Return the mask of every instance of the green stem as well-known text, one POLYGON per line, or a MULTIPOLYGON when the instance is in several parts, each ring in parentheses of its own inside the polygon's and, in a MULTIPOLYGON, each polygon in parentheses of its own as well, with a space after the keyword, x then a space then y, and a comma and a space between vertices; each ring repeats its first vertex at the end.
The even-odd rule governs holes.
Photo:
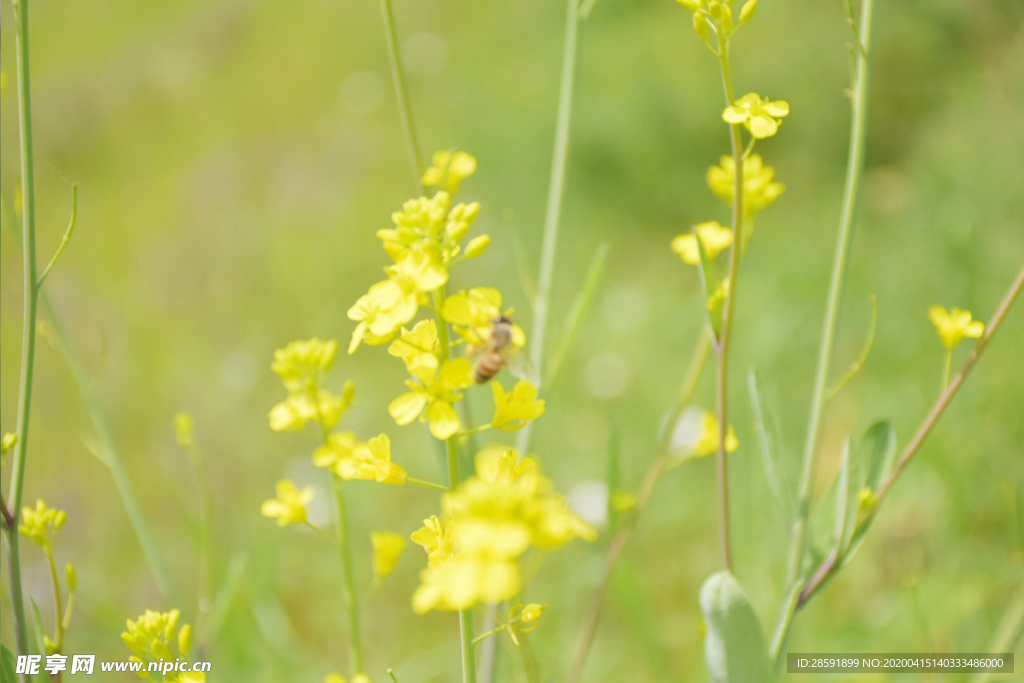
POLYGON ((953 349, 947 349, 945 354, 942 378, 942 391, 944 391, 948 388, 951 372, 953 349))
MULTIPOLYGON (((24 297, 23 339, 18 401, 16 454, 12 466, 10 493, 8 497, 15 524, 9 532, 9 579, 18 653, 24 655, 30 654, 28 643, 20 562, 19 534, 17 528, 22 502, 33 382, 38 296, 36 256, 34 167, 29 67, 28 0, 14 0, 20 136, 23 222, 24 297)), ((26 683, 31 680, 29 674, 22 674, 22 681, 26 683)))
POLYGON ((348 613, 350 634, 350 651, 352 675, 363 672, 359 612, 359 608, 356 598, 351 548, 343 488, 344 483, 337 475, 329 474, 334 492, 335 510, 338 526, 337 531, 344 574, 344 580, 342 586, 343 598, 348 613))
MULTIPOLYGON (((537 291, 533 307, 533 321, 531 333, 530 359, 543 378, 545 353, 545 333, 548 320, 556 250, 564 192, 569 146, 572 105, 578 50, 578 34, 581 21, 578 0, 568 0, 561 75, 556 118, 556 126, 543 233, 541 257, 537 291)), ((518 453, 525 455, 528 450, 534 426, 530 423, 519 432, 516 443, 518 453)))
POLYGON ((37 280, 37 286, 42 287, 43 283, 69 243, 76 224, 77 214, 77 185, 72 185, 73 195, 72 212, 68 227, 59 246, 47 266, 37 280))
MULTIPOLYGON (((719 438, 716 460, 720 522, 720 542, 723 566, 731 572, 732 564, 730 529, 728 475, 728 456, 726 448, 728 429, 728 368, 733 326, 739 266, 743 240, 743 147, 739 124, 732 124, 730 128, 731 146, 735 167, 734 193, 732 207, 733 244, 730 250, 728 283, 724 305, 721 337, 716 346, 717 368, 716 377, 719 438)), ((724 39, 718 53, 723 85, 728 107, 736 100, 729 60, 729 41, 724 39)))
POLYGON ((791 586, 799 578, 803 561, 815 460, 827 397, 827 388, 839 317, 851 242, 860 204, 860 191, 863 174, 866 137, 869 72, 869 52, 873 0, 863 0, 859 37, 860 48, 856 54, 856 73, 852 91, 853 107, 847 169, 840 220, 828 292, 825 316, 820 343, 807 431, 802 458, 798 514, 793 526, 789 556, 787 583, 791 586))
POLYGON ((476 645, 490 637, 503 631, 512 626, 521 622, 521 617, 517 617, 511 621, 481 634, 473 639, 473 644, 476 645))
POLYGON ((405 482, 440 490, 446 492, 449 490, 448 487, 432 482, 411 477, 407 477, 405 482))
POLYGON ((419 148, 408 102, 408 97, 405 82, 404 72, 398 48, 397 36, 392 8, 390 0, 380 0, 380 4, 384 23, 386 41, 393 83, 395 91, 400 118, 402 123, 406 148, 414 175, 414 183, 420 193, 426 193, 422 184, 423 169, 419 154, 419 148))
MULTIPOLYGON (((477 677, 473 639, 473 615, 471 609, 462 609, 459 613, 462 659, 463 683, 476 683, 477 677)), ((438 331, 438 346, 441 362, 450 361, 451 355, 448 322, 441 316, 446 296, 446 287, 443 285, 434 292, 434 302, 438 331)), ((460 468, 459 451, 457 441, 458 436, 454 435, 445 441, 449 489, 455 489, 462 481, 460 468)))

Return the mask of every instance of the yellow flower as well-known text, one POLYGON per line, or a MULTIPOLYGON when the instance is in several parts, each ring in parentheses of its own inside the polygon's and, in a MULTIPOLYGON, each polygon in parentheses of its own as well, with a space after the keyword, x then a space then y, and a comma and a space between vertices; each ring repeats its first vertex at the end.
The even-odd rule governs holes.
MULTIPOLYGON (((709 259, 713 259, 720 253, 732 245, 733 241, 733 234, 731 229, 722 225, 716 220, 696 224, 695 229, 700 238, 709 259)), ((678 254, 685 264, 692 265, 700 264, 700 258, 696 236, 692 232, 679 235, 672 240, 671 249, 678 254)))
POLYGON ((282 528, 292 524, 304 524, 307 519, 306 505, 314 499, 314 491, 312 487, 307 487, 299 491, 292 480, 282 479, 276 485, 276 492, 277 498, 265 501, 260 508, 263 516, 273 519, 277 519, 277 525, 282 528))
POLYGON ((8 432, 3 434, 2 439, 0 442, 0 457, 5 457, 7 453, 13 450, 17 442, 17 434, 8 432))
POLYGON ((335 426, 354 401, 355 387, 353 381, 347 381, 344 386, 341 397, 327 390, 318 390, 316 404, 310 396, 301 394, 293 394, 273 407, 267 416, 272 431, 299 431, 310 421, 321 423, 325 428, 329 429, 335 426))
MULTIPOLYGON (((502 293, 495 288, 479 287, 453 294, 446 299, 442 311, 442 317, 454 326, 455 331, 468 343, 477 346, 483 346, 490 334, 493 321, 500 316, 512 316, 513 309, 502 310, 502 293)), ((521 347, 525 345, 525 334, 518 325, 513 325, 512 333, 514 346, 521 347)))
POLYGON ((501 385, 496 381, 492 382, 492 387, 495 405, 495 413, 491 423, 494 427, 506 430, 516 430, 521 428, 529 422, 538 418, 545 412, 545 400, 537 400, 538 388, 526 380, 519 380, 512 392, 506 393, 501 385))
MULTIPOLYGON (((720 436, 719 423, 716 415, 710 411, 704 411, 702 418, 702 431, 693 447, 692 456, 697 457, 703 457, 717 452, 720 436)), ((725 445, 727 453, 731 453, 738 449, 738 441, 734 429, 730 424, 726 437, 725 445)))
MULTIPOLYGON (((334 432, 329 435, 326 444, 316 449, 313 455, 313 462, 315 466, 331 470, 343 478, 347 478, 342 474, 352 467, 351 462, 355 457, 355 450, 358 444, 357 436, 352 432, 334 432)), ((355 478, 349 475, 348 479, 355 478)))
POLYGON ((188 448, 192 447, 194 442, 193 423, 193 418, 188 412, 179 412, 174 419, 175 433, 178 443, 184 448, 188 448))
POLYGON ((724 110, 722 117, 725 122, 732 124, 743 124, 757 140, 775 136, 782 119, 789 114, 790 108, 788 103, 784 101, 772 101, 766 98, 762 99, 757 93, 748 93, 736 101, 724 110))
MULTIPOLYGON (((763 163, 762 156, 753 153, 743 161, 743 201, 745 214, 751 215, 765 208, 784 193, 785 187, 782 183, 774 182, 775 169, 763 163)), ((727 204, 732 203, 735 186, 735 159, 731 156, 721 156, 720 166, 712 166, 707 173, 707 182, 712 191, 727 204)))
MULTIPOLYGON (((187 655, 191 637, 191 627, 186 624, 179 629, 181 614, 179 610, 173 609, 168 612, 159 612, 147 609, 137 620, 126 620, 127 630, 121 634, 122 640, 133 654, 132 661, 151 661, 168 660, 173 662, 177 657, 171 651, 170 645, 177 644, 178 654, 183 657, 187 655)), ((205 681, 205 676, 188 678, 177 675, 171 679, 184 682, 205 681)), ((144 679, 149 676, 140 674, 144 679)))
POLYGON ((271 368, 281 379, 290 392, 299 393, 313 391, 318 384, 321 374, 327 372, 333 363, 339 343, 335 340, 325 341, 315 337, 308 340, 297 340, 289 343, 286 347, 276 350, 271 368))
POLYGON ((422 381, 429 381, 429 377, 436 373, 439 363, 437 354, 438 334, 436 322, 432 319, 419 321, 410 332, 403 327, 398 339, 389 346, 388 353, 403 360, 410 374, 422 381))
POLYGON ((19 533, 30 538, 38 547, 48 550, 54 533, 61 529, 66 522, 67 516, 66 511, 48 508, 42 499, 37 499, 35 510, 26 506, 22 510, 22 520, 19 526, 19 533))
POLYGON ((457 391, 473 385, 472 364, 463 357, 451 360, 445 361, 439 370, 424 375, 420 383, 407 379, 406 384, 412 391, 397 397, 389 406, 389 413, 399 425, 408 425, 419 416, 421 421, 429 421, 431 434, 436 438, 442 440, 449 438, 459 430, 461 423, 453 404, 464 396, 457 391))
POLYGON ((401 210, 392 214, 393 228, 378 230, 376 234, 382 241, 384 249, 396 263, 409 252, 421 253, 446 266, 460 251, 460 243, 481 210, 480 203, 458 204, 451 208, 450 197, 447 192, 437 192, 432 198, 422 197, 407 201, 401 210))
POLYGON ((453 152, 449 150, 444 150, 433 153, 432 164, 424 173, 421 180, 424 186, 431 187, 446 185, 449 192, 455 194, 462 180, 474 174, 477 169, 477 160, 471 155, 462 151, 453 152))
POLYGON ((949 350, 956 349, 963 337, 974 338, 979 338, 984 334, 985 326, 982 321, 974 320, 971 311, 957 308, 948 311, 942 306, 936 305, 929 308, 929 318, 937 330, 944 346, 949 350))
POLYGON ((381 434, 365 443, 357 444, 354 451, 354 473, 352 477, 341 477, 355 479, 374 480, 380 483, 401 484, 405 483, 407 476, 405 470, 391 461, 391 443, 389 437, 385 434, 381 434))
POLYGON ((373 550, 372 566, 375 577, 380 581, 392 573, 406 546, 407 542, 405 538, 399 534, 387 531, 371 532, 371 543, 373 550))
POLYGON ((551 482, 542 476, 533 459, 519 460, 514 450, 499 447, 486 450, 477 455, 476 473, 443 498, 446 523, 432 517, 412 538, 428 551, 428 567, 421 572, 421 584, 413 596, 413 610, 423 613, 432 609, 452 610, 468 608, 480 602, 494 604, 517 595, 522 582, 519 559, 531 546, 549 551, 575 538, 594 539, 597 533, 570 511, 566 500, 554 491, 551 482))

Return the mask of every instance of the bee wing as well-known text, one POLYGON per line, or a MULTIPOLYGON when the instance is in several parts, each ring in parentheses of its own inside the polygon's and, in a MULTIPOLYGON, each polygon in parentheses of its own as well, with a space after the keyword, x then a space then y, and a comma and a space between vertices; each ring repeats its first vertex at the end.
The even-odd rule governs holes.
POLYGON ((503 355, 506 362, 506 366, 513 376, 528 381, 536 387, 539 387, 541 379, 538 371, 530 359, 527 354, 515 349, 503 355))

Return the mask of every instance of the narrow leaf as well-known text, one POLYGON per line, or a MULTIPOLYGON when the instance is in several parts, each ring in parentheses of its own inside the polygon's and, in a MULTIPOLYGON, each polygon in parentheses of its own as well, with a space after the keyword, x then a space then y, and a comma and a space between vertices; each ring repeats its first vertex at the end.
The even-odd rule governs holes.
POLYGON ((608 242, 602 242, 598 247, 590 264, 582 286, 573 300, 566 315, 564 324, 561 330, 557 350, 548 365, 544 385, 545 393, 550 393, 570 351, 575 345, 575 340, 582 322, 592 303, 603 277, 607 263, 609 251, 608 242))
POLYGON ((776 678, 759 623, 740 584, 730 572, 722 571, 709 577, 701 588, 700 602, 707 630, 705 641, 705 657, 711 681, 715 683, 768 683, 776 678))
POLYGON ((790 623, 795 615, 799 602, 799 597, 806 583, 802 580, 797 580, 790 589, 783 604, 784 612, 784 618, 779 621, 773 634, 771 644, 770 652, 773 658, 777 658, 782 649, 784 640, 790 623))
POLYGON ((795 515, 797 503, 790 489, 783 465, 779 459, 777 431, 763 401, 759 378, 756 369, 751 369, 748 379, 748 387, 761 455, 763 467, 776 504, 782 514, 784 522, 788 525, 795 515))
POLYGON ((0 683, 16 683, 16 669, 14 656, 6 646, 0 644, 0 683))
POLYGON ((856 492, 851 496, 851 441, 848 437, 845 443, 842 454, 842 466, 836 484, 837 497, 835 513, 834 544, 832 554, 838 558, 846 546, 848 532, 852 534, 851 528, 856 519, 851 520, 856 514, 856 492), (851 506, 851 497, 854 501, 851 506))
POLYGON ((867 509, 861 509, 860 497, 861 491, 873 496, 878 490, 882 482, 892 471, 896 456, 897 444, 894 426, 888 421, 881 421, 873 424, 858 443, 855 455, 858 472, 858 485, 854 493, 855 499, 852 505, 853 523, 848 531, 848 538, 844 545, 841 566, 845 566, 860 547, 875 516, 873 506, 867 509))
POLYGON ((38 606, 34 599, 30 599, 32 608, 33 622, 33 634, 35 641, 35 651, 46 654, 45 642, 44 623, 38 606))

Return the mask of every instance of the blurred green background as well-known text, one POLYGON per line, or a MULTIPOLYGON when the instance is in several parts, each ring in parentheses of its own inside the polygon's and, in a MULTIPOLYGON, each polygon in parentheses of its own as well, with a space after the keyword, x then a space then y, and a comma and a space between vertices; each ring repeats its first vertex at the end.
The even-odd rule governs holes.
MULTIPOLYGON (((46 286, 105 412, 174 582, 174 605, 157 592, 107 469, 90 452, 94 432, 63 358, 45 339, 39 350, 26 493, 69 511, 56 554, 78 567, 81 598, 65 651, 121 660, 123 620, 150 608, 179 607, 195 621, 200 489, 172 428, 173 415, 189 410, 214 483, 218 583, 232 558, 248 558, 223 630, 207 650, 215 681, 319 681, 327 671, 348 669, 336 554, 311 533, 278 529, 258 511, 280 476, 321 483, 309 462, 313 436, 270 433, 265 414, 284 392, 268 368, 273 349, 299 337, 349 338, 346 310, 386 265, 374 233, 413 191, 389 76, 379 8, 374 2, 287 3, 246 0, 63 3, 32 0, 31 27, 40 257, 44 265, 64 232, 73 182, 80 193, 77 234, 46 286)), ((938 393, 943 350, 925 312, 935 302, 990 316, 1024 256, 1024 7, 1019 0, 911 0, 877 6, 864 209, 853 250, 835 366, 837 374, 857 355, 869 324, 869 293, 877 295, 880 327, 866 368, 828 407, 816 492, 823 495, 837 469, 841 441, 888 416, 905 444, 938 393)), ((702 322, 696 273, 670 252, 669 241, 696 221, 728 218, 702 178, 728 146, 716 63, 694 36, 688 14, 668 0, 599 1, 582 34, 571 150, 550 337, 559 340, 560 322, 598 244, 612 247, 607 274, 536 434, 535 451, 562 491, 603 478, 609 430, 620 432, 626 482, 634 487, 653 456, 659 423, 675 395, 702 322)), ((737 572, 764 623, 774 624, 788 538, 765 485, 745 391, 745 372, 757 366, 794 470, 802 440, 840 200, 848 133, 848 31, 841 2, 763 2, 733 48, 737 89, 788 100, 794 109, 778 137, 758 146, 788 190, 761 218, 743 267, 732 385, 740 449, 731 461, 737 572)), ((1016 310, 888 503, 858 558, 799 618, 789 644, 794 651, 983 652, 1024 572, 1024 313, 1016 310)), ((494 237, 489 253, 455 272, 453 286, 498 285, 529 331, 530 308, 516 256, 536 272, 551 152, 565 10, 561 2, 457 3, 396 0, 395 11, 423 153, 453 145, 477 155, 481 169, 463 191, 485 206, 475 228, 494 237)), ((704 680, 697 588, 717 566, 713 463, 707 458, 665 477, 614 580, 586 681, 704 680)), ((364 594, 368 671, 378 681, 392 665, 405 683, 455 680, 458 620, 451 614, 412 615, 409 602, 423 558, 413 546, 381 591, 364 594)), ((552 605, 532 639, 548 680, 560 680, 602 563, 605 538, 593 545, 578 543, 549 557, 525 597, 552 605)), ((337 362, 334 380, 355 379, 360 397, 344 424, 365 437, 385 430, 393 436, 396 460, 424 478, 442 478, 436 452, 422 429, 395 427, 385 407, 402 389, 404 370, 380 348, 366 348, 337 362)), ((413 531, 438 505, 429 489, 351 485, 359 585, 369 586, 369 529, 413 531)), ((6 227, 2 234, 1 422, 14 430, 21 328, 21 253, 6 227)), ((0 186, 9 202, 19 184, 13 15, 3 3, 0 61, 8 79, 2 103, 0 186)), ((42 552, 25 544, 26 590, 49 615, 49 591, 42 552)), ((504 636, 499 647, 501 680, 523 679, 515 648, 504 636)), ((712 374, 705 372, 695 402, 712 406, 712 374)), ((3 642, 12 635, 4 580, 3 642)), ((491 392, 477 391, 473 400, 482 413, 491 392)))

